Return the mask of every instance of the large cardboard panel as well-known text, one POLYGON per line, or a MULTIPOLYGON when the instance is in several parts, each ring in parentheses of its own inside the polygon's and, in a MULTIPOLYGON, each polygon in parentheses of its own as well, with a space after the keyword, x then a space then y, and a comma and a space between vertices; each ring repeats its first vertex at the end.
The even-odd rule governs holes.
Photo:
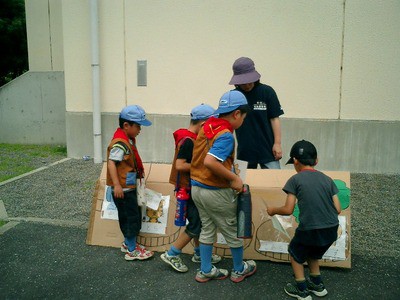
MULTIPOLYGON (((285 203, 286 195, 282 190, 283 186, 290 177, 295 174, 295 170, 246 170, 246 182, 250 187, 252 199, 253 238, 244 240, 244 255, 245 259, 268 260, 279 262, 289 262, 288 254, 283 253, 260 250, 261 244, 266 241, 288 243, 293 235, 298 224, 293 216, 285 219, 290 226, 286 229, 288 236, 278 231, 274 228, 272 220, 265 212, 267 205, 281 205, 285 203)), ((145 164, 146 180, 146 187, 165 195, 170 195, 170 202, 166 232, 165 234, 141 233, 138 238, 139 242, 154 251, 163 252, 169 248, 179 236, 184 229, 174 225, 174 218, 176 202, 174 195, 174 186, 168 183, 171 164, 145 164)), ((104 164, 93 198, 92 208, 86 244, 115 247, 120 247, 123 238, 117 220, 101 219, 101 210, 104 197, 106 173, 106 164, 104 164)), ((332 267, 351 268, 351 215, 350 206, 340 214, 346 218, 345 228, 340 228, 340 235, 346 233, 345 260, 322 260, 320 265, 332 267)), ((224 257, 231 257, 230 249, 220 236, 214 245, 215 252, 224 257)), ((338 179, 342 181, 350 188, 350 172, 322 171, 333 179, 338 179)), ((189 244, 183 249, 183 253, 193 253, 193 245, 189 244)))

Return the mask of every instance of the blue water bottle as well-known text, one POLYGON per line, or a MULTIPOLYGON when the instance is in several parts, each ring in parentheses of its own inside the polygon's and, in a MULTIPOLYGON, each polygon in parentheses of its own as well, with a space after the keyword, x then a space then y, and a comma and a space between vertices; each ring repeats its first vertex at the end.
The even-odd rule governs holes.
POLYGON ((239 238, 248 239, 252 238, 252 204, 250 190, 248 185, 244 183, 243 187, 243 191, 238 195, 237 200, 237 237, 239 238))
POLYGON ((187 188, 179 188, 177 192, 176 193, 176 197, 177 201, 175 217, 175 222, 174 222, 176 226, 185 226, 186 224, 187 210, 187 201, 189 200, 190 196, 186 189, 187 188))

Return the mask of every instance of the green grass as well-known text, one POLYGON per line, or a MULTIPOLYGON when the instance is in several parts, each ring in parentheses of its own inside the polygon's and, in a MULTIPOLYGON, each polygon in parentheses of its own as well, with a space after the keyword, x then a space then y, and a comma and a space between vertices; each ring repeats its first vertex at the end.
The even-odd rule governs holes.
POLYGON ((0 220, 0 227, 6 224, 7 222, 8 221, 0 220))
POLYGON ((23 174, 48 164, 62 159, 67 157, 67 150, 65 146, 45 145, 31 145, 9 144, 0 144, 0 182, 4 181, 23 174))

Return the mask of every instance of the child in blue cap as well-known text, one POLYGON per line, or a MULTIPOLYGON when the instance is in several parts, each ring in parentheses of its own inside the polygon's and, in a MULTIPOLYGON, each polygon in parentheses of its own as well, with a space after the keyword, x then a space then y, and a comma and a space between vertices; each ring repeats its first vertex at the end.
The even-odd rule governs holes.
POLYGON ((136 184, 136 179, 144 178, 144 168, 136 146, 136 136, 141 132, 141 126, 150 126, 151 122, 146 119, 145 111, 138 105, 131 105, 124 108, 119 115, 119 127, 115 132, 107 150, 107 175, 106 184, 112 188, 112 193, 117 210, 120 229, 124 236, 124 240, 121 247, 121 251, 125 253, 124 259, 128 261, 135 260, 144 260, 153 256, 153 252, 149 251, 143 246, 137 243, 137 236, 141 228, 141 208, 138 206, 136 184))
MULTIPOLYGON (((175 153, 172 165, 170 177, 170 183, 174 184, 177 190, 184 187, 190 196, 190 171, 194 142, 200 129, 208 118, 214 115, 215 109, 206 104, 202 104, 193 108, 190 114, 191 118, 189 127, 176 130, 173 134, 175 142, 175 153)), ((191 261, 199 263, 201 261, 199 245, 199 237, 201 229, 201 222, 199 213, 191 197, 187 201, 187 217, 188 223, 186 226, 185 231, 181 233, 170 249, 161 255, 161 259, 168 264, 175 270, 179 272, 187 272, 188 268, 181 259, 180 255, 184 247, 193 239, 194 247, 194 254, 191 261)), ((212 263, 218 263, 222 258, 217 255, 212 255, 212 263)))
POLYGON ((237 194, 243 190, 243 183, 240 177, 234 172, 234 155, 235 143, 233 131, 241 126, 249 109, 245 96, 240 91, 229 91, 222 96, 219 102, 219 106, 215 113, 219 115, 218 118, 212 117, 207 120, 200 131, 194 144, 193 155, 190 172, 191 172, 192 196, 200 214, 202 225, 199 241, 200 245, 201 267, 194 279, 199 282, 206 282, 213 279, 226 279, 230 273, 225 269, 219 269, 212 265, 212 258, 213 244, 216 238, 217 228, 221 232, 230 248, 233 259, 233 268, 230 278, 235 283, 242 281, 256 272, 256 263, 252 260, 243 262, 243 240, 237 237, 237 194))

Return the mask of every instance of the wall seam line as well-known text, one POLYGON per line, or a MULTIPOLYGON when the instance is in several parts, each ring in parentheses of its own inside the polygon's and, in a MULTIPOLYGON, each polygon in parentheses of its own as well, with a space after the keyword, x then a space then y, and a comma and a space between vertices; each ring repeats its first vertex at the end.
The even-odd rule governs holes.
POLYGON ((343 69, 344 51, 344 47, 345 27, 345 18, 346 0, 343 0, 343 9, 342 13, 343 17, 342 22, 342 36, 341 53, 340 70, 340 74, 339 93, 339 106, 338 117, 339 121, 341 119, 342 107, 343 86, 343 69))

